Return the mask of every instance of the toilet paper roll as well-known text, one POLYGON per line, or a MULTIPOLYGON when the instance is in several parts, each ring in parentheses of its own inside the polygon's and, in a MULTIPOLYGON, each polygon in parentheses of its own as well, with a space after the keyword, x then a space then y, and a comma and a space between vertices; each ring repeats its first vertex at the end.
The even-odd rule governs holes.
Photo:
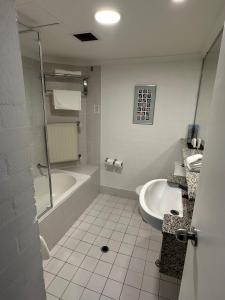
POLYGON ((114 164, 115 168, 122 169, 123 167, 123 161, 117 160, 115 160, 114 164))
POLYGON ((106 158, 105 163, 105 165, 109 167, 114 165, 114 159, 108 158, 106 158))

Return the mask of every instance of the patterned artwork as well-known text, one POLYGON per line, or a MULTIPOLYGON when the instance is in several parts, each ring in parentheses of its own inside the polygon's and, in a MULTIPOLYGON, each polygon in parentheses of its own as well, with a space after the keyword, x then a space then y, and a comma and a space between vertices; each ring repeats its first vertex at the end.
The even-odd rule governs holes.
POLYGON ((155 104, 156 90, 156 86, 154 85, 147 85, 145 86, 135 86, 134 110, 133 123, 140 124, 153 124, 154 108, 155 104))

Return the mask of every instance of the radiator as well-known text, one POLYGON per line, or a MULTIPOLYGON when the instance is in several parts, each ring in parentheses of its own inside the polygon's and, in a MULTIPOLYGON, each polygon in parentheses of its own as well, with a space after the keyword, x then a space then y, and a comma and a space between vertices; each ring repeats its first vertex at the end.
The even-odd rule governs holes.
POLYGON ((47 124, 48 143, 49 155, 50 163, 54 163, 70 161, 78 160, 78 131, 77 124, 75 123, 57 123, 53 124, 47 124))

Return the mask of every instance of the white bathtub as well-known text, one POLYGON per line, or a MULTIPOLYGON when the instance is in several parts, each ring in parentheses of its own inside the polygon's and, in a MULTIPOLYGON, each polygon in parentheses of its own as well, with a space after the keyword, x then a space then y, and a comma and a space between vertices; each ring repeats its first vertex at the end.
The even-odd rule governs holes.
MULTIPOLYGON (((91 177, 87 175, 68 171, 56 170, 52 170, 51 176, 52 184, 53 207, 57 207, 61 203, 65 201, 85 182, 91 177)), ((34 179, 35 198, 37 205, 38 215, 46 210, 46 208, 50 206, 49 182, 48 176, 39 176, 34 179)))

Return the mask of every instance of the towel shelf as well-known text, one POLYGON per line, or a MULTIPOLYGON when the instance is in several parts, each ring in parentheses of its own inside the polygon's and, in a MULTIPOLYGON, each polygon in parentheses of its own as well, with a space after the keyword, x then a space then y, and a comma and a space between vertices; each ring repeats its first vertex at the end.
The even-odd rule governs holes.
POLYGON ((45 80, 52 80, 50 79, 59 80, 71 80, 71 81, 75 80, 79 80, 84 81, 82 80, 87 80, 88 78, 87 76, 77 75, 70 74, 54 73, 44 73, 45 80))

